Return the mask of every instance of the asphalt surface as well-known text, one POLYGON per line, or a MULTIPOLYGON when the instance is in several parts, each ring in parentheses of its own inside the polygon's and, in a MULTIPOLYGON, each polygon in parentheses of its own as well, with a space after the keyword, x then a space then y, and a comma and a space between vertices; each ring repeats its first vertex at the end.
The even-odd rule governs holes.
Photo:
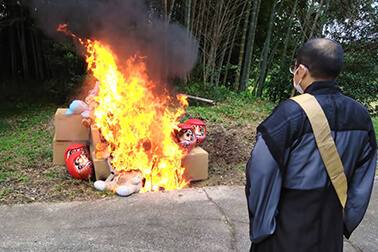
MULTIPOLYGON (((248 215, 244 191, 244 187, 236 186, 230 187, 220 186, 141 194, 135 194, 128 197, 121 197, 85 202, 53 203, 37 203, 22 205, 0 206, 0 251, 144 251, 185 252, 202 251, 206 252, 237 251, 249 251, 250 244, 248 232, 248 215)), ((344 242, 344 252, 371 252, 378 251, 378 181, 376 181, 370 205, 363 221, 353 234, 349 240, 344 242)))

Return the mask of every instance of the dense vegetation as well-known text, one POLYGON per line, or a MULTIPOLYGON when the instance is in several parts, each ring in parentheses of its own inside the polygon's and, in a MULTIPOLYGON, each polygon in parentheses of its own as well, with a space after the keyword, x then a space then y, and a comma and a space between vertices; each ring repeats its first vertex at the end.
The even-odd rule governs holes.
POLYGON ((59 24, 67 23, 70 30, 81 38, 97 39, 109 44, 122 61, 137 53, 146 61, 149 77, 157 83, 169 84, 170 90, 215 100, 216 104, 210 105, 192 99, 185 115, 181 120, 196 117, 204 120, 208 128, 208 135, 203 147, 210 153, 209 168, 209 179, 193 186, 227 184, 244 184, 244 167, 255 140, 255 128, 272 110, 277 103, 289 97, 292 92, 292 76, 287 69, 294 63, 296 51, 309 38, 324 37, 333 39, 342 44, 345 52, 344 70, 337 80, 345 94, 356 99, 365 105, 373 116, 373 122, 378 138, 378 35, 378 0, 165 0, 0 0, 0 203, 10 203, 100 198, 109 194, 96 192, 91 181, 84 182, 73 179, 62 166, 52 166, 52 141, 54 133, 54 111, 60 106, 66 106, 75 98, 93 86, 94 81, 87 69, 82 47, 72 38, 56 31, 59 24))
MULTIPOLYGON (((0 7, 0 55, 1 59, 0 78, 0 100, 32 97, 41 100, 52 100, 59 103, 66 102, 82 88, 87 75, 85 62, 79 48, 72 39, 56 32, 57 24, 68 23, 74 32, 82 37, 101 38, 126 36, 141 44, 156 45, 156 51, 174 51, 185 61, 193 51, 182 45, 175 45, 175 38, 160 28, 169 23, 167 30, 188 30, 196 40, 194 46, 198 45, 198 59, 191 72, 185 75, 170 71, 165 71, 164 80, 176 85, 181 84, 190 95, 192 90, 229 90, 233 92, 241 92, 251 97, 261 97, 277 102, 287 98, 292 92, 292 76, 287 70, 294 60, 297 49, 307 40, 314 37, 329 37, 341 43, 345 51, 345 70, 337 80, 345 93, 366 105, 372 113, 377 113, 377 109, 372 107, 372 102, 378 100, 377 66, 378 61, 377 20, 378 2, 374 0, 267 0, 224 0, 220 1, 184 0, 152 0, 138 1, 98 0, 94 1, 30 0, 2 0, 0 7)), ((154 53, 149 48, 139 54, 152 58, 154 53)), ((124 47, 142 49, 125 42, 124 47)), ((164 62, 164 53, 156 57, 164 62)), ((174 34, 181 36, 183 32, 174 34)))

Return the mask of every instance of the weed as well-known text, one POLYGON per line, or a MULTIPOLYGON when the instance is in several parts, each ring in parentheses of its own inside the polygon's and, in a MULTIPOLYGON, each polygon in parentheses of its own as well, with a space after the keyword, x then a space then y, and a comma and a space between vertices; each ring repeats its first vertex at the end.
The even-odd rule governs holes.
POLYGON ((241 126, 243 124, 244 120, 243 119, 239 119, 235 124, 237 126, 241 126))
POLYGON ((55 173, 50 172, 50 173, 43 174, 44 177, 49 179, 50 180, 54 178, 57 178, 59 176, 55 173))
POLYGON ((378 142, 378 117, 373 117, 372 119, 375 130, 376 138, 378 142))
POLYGON ((245 171, 245 167, 246 167, 245 163, 241 163, 243 164, 239 164, 236 168, 236 170, 244 172, 245 171))
POLYGON ((12 194, 12 190, 8 188, 4 188, 0 193, 0 199, 2 196, 6 196, 10 194, 11 192, 12 194))

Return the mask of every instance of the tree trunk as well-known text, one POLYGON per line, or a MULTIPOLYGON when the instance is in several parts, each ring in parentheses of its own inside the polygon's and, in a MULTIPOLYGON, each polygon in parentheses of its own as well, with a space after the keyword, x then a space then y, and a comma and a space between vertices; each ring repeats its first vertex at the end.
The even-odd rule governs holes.
POLYGON ((23 70, 23 74, 25 79, 29 79, 29 71, 26 46, 25 39, 24 19, 23 12, 22 8, 20 6, 20 14, 21 22, 18 22, 16 26, 17 30, 17 32, 20 48, 22 60, 23 70))
POLYGON ((324 0, 321 0, 319 6, 319 8, 315 16, 312 27, 310 33, 309 38, 312 38, 315 30, 316 28, 317 23, 319 16, 322 11, 322 7, 323 7, 324 0))
POLYGON ((288 45, 289 39, 291 35, 291 31, 294 18, 294 15, 296 11, 298 3, 298 0, 295 0, 291 14, 290 14, 288 27, 286 35, 284 42, 284 46, 281 60, 281 64, 280 66, 282 70, 286 64, 286 57, 288 45))
MULTIPOLYGON (((208 29, 208 25, 205 24, 203 36, 203 40, 202 57, 202 67, 203 77, 202 75, 203 81, 203 87, 206 88, 206 84, 208 76, 208 72, 206 68, 207 66, 207 54, 206 56, 207 48, 207 42, 208 29)), ((202 29, 202 28, 204 20, 204 16, 206 4, 204 3, 203 7, 201 11, 202 12, 202 16, 201 31, 202 29)), ((202 32, 200 33, 202 34, 202 32)))
POLYGON ((30 38, 32 51, 33 57, 34 66, 35 76, 36 79, 39 79, 39 67, 37 54, 35 41, 33 31, 34 30, 30 29, 30 38))
POLYGON ((43 54, 41 50, 40 41, 40 37, 38 36, 38 32, 35 34, 34 35, 35 43, 37 56, 38 62, 39 76, 40 80, 44 80, 45 79, 45 75, 43 65, 44 58, 43 60, 43 54))
POLYGON ((266 72, 268 55, 269 51, 270 43, 273 27, 274 19, 275 15, 276 7, 278 0, 274 0, 268 28, 267 35, 264 45, 263 54, 263 59, 262 66, 260 71, 260 75, 258 83, 257 96, 257 97, 261 97, 262 93, 263 86, 265 81, 266 72))
MULTIPOLYGON (((186 13, 185 24, 188 32, 188 36, 190 39, 191 35, 190 32, 191 26, 190 28, 191 20, 191 6, 192 2, 191 0, 187 0, 186 3, 186 13)), ((189 77, 189 73, 185 73, 184 80, 184 84, 187 85, 188 79, 189 77)), ((188 59, 188 55, 187 57, 186 55, 184 60, 186 60, 188 59)))
POLYGON ((169 10, 167 21, 169 23, 170 23, 173 10, 175 2, 175 0, 171 0, 171 4, 169 10))
MULTIPOLYGON (((226 70, 223 79, 223 86, 227 86, 226 85, 228 74, 228 72, 230 64, 232 53, 232 51, 234 47, 236 36, 239 26, 243 16, 244 15, 240 14, 238 20, 237 24, 235 27, 235 32, 233 32, 233 36, 226 63, 226 70)), ((241 13, 244 13, 248 1, 245 1, 241 13)), ((235 85, 233 82, 232 86, 232 90, 235 90, 235 85)))
POLYGON ((220 60, 219 60, 217 69, 216 73, 215 86, 218 86, 220 81, 220 76, 222 71, 222 67, 224 62, 224 59, 227 49, 230 39, 231 35, 231 32, 228 32, 226 41, 223 49, 221 55, 220 60))
POLYGON ((253 48, 257 23, 259 11, 261 0, 255 0, 253 6, 252 14, 249 27, 248 37, 246 47, 247 47, 244 59, 241 76, 241 81, 239 87, 239 91, 241 92, 245 91, 248 85, 249 73, 250 66, 252 58, 253 52, 253 48))
POLYGON ((14 42, 16 38, 15 39, 14 32, 14 28, 15 27, 11 26, 9 28, 9 38, 10 52, 11 64, 11 68, 12 78, 15 79, 16 77, 17 69, 17 64, 16 60, 17 60, 16 56, 16 52, 14 42))
POLYGON ((308 9, 305 19, 303 23, 302 30, 302 36, 299 44, 297 43, 293 51, 292 52, 291 58, 294 58, 297 51, 298 47, 302 46, 304 42, 307 37, 308 23, 309 25, 312 10, 314 5, 315 0, 311 0, 311 4, 308 9))
POLYGON ((219 20, 221 16, 221 10, 220 12, 224 0, 219 0, 217 1, 216 10, 216 14, 211 25, 212 31, 211 33, 212 41, 210 49, 209 57, 207 65, 211 67, 208 70, 208 76, 210 76, 210 80, 209 82, 210 86, 213 86, 214 82, 215 67, 216 55, 218 47, 219 33, 219 28, 220 28, 219 24, 219 20))
POLYGON ((163 3, 164 7, 163 5, 164 9, 164 20, 167 21, 168 21, 168 11, 167 0, 163 0, 163 3))
POLYGON ((319 21, 319 25, 320 29, 319 28, 318 36, 321 37, 322 35, 322 31, 325 29, 323 29, 326 22, 327 16, 328 16, 330 0, 326 0, 324 13, 321 16, 319 21))
POLYGON ((240 77, 243 60, 245 45, 246 38, 249 20, 250 12, 253 0, 248 0, 247 5, 247 7, 244 18, 244 22, 242 36, 240 46, 239 57, 237 66, 236 70, 236 74, 234 84, 233 82, 232 88, 235 92, 239 86, 240 77))
MULTIPOLYGON (((193 5, 191 9, 191 17, 194 17, 197 4, 197 0, 193 0, 193 5)), ((193 35, 194 31, 194 18, 191 18, 191 22, 190 27, 191 27, 190 31, 193 35)))

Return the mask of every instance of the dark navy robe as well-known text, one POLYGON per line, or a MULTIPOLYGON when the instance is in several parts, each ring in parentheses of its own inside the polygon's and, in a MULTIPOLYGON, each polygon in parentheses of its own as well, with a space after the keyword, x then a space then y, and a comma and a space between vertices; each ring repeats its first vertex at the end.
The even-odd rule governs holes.
POLYGON ((341 94, 338 85, 331 81, 313 82, 305 91, 314 95, 324 111, 330 126, 337 149, 343 164, 348 183, 348 196, 346 206, 343 210, 329 178, 316 145, 309 120, 300 106, 292 100, 288 100, 278 105, 271 115, 257 128, 257 141, 247 166, 247 174, 246 192, 250 221, 250 238, 252 242, 251 251, 260 252, 337 252, 343 250, 343 233, 347 239, 361 221, 367 208, 372 189, 376 167, 377 157, 377 147, 373 124, 366 108, 352 99, 341 94))

